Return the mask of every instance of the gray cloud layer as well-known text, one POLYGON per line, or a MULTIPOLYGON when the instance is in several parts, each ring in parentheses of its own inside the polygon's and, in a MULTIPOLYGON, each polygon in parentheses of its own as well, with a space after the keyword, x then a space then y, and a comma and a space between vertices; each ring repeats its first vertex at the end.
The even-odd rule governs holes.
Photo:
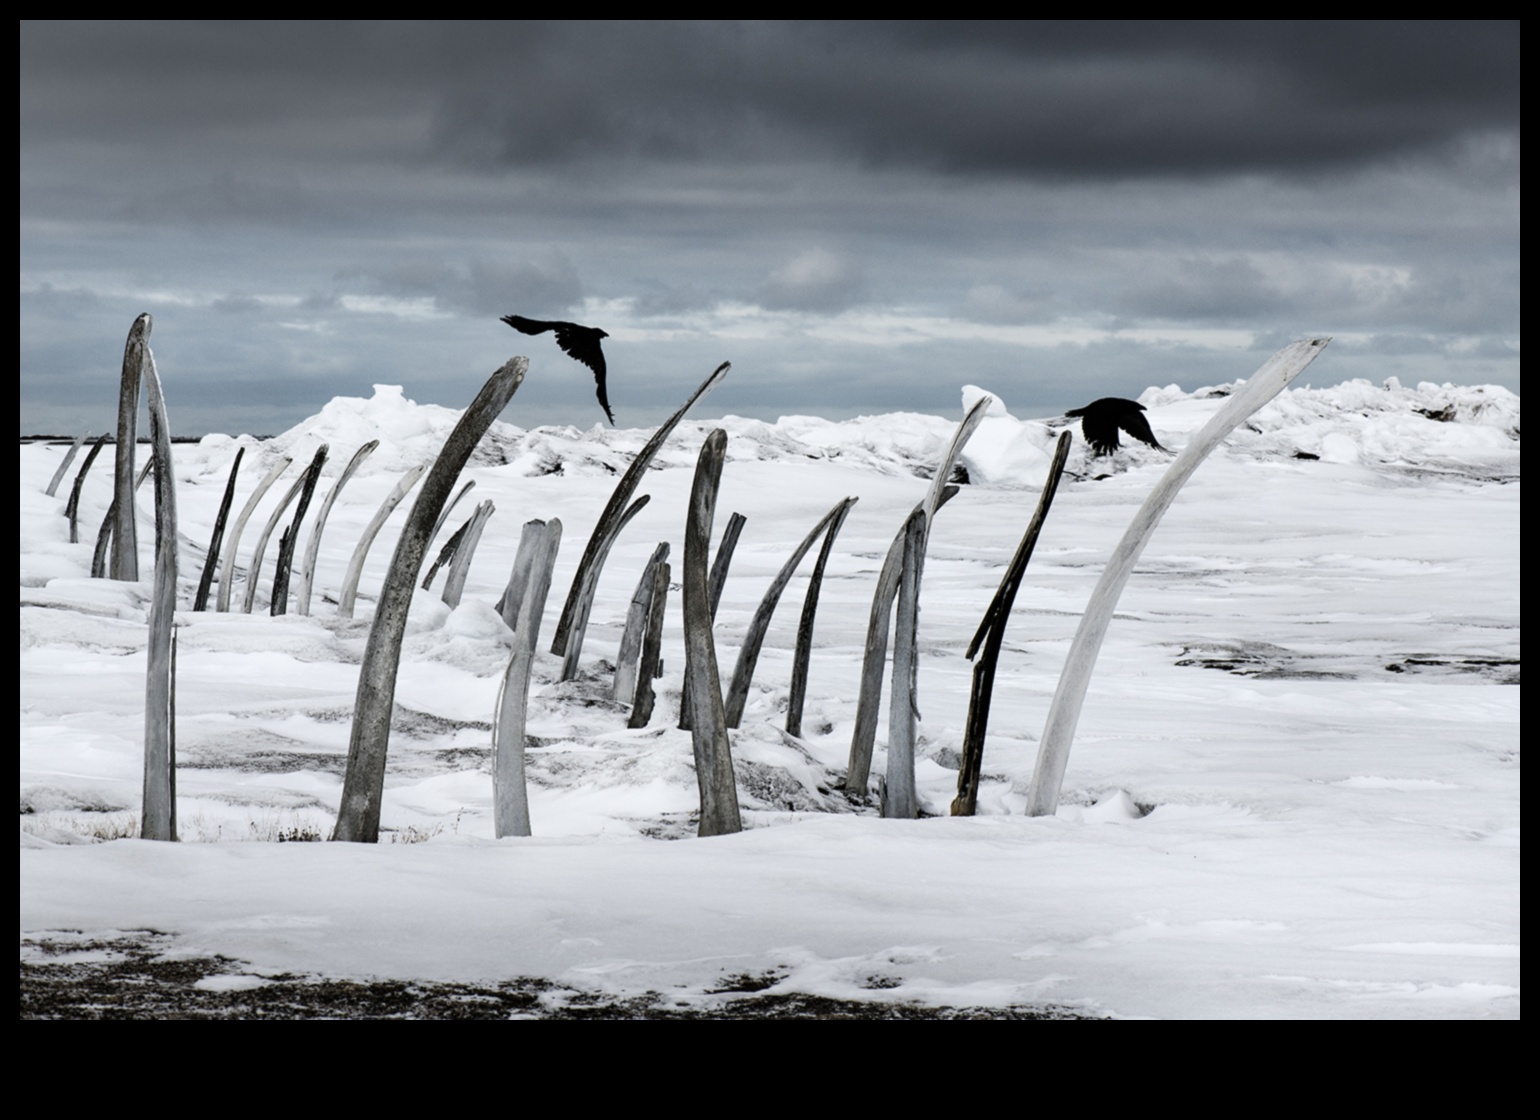
POLYGON ((623 424, 653 423, 721 357, 746 367, 719 392, 722 410, 842 414, 901 408, 954 409, 961 382, 990 384, 1028 412, 1158 383, 1244 376, 1277 336, 1336 332, 1340 375, 1496 381, 1518 388, 1518 28, 1515 22, 508 23, 22 22, 20 60, 22 427, 98 425, 110 411, 110 372, 132 315, 151 309, 169 393, 192 427, 278 427, 375 381, 403 382, 415 397, 459 405, 508 354, 522 348, 541 364, 511 411, 516 422, 594 421, 585 371, 495 322, 506 313, 591 320, 611 332, 612 397, 623 424))

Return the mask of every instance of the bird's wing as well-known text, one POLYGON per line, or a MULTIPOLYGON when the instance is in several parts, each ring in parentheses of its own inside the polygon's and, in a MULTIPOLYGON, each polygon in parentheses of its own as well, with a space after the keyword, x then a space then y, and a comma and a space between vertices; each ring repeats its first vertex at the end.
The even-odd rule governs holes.
POLYGON ((511 327, 527 335, 538 335, 561 325, 554 322, 532 320, 518 315, 503 316, 501 320, 511 327))
POLYGON ((1118 448, 1119 443, 1116 424, 1106 408, 1101 406, 1102 402, 1094 402, 1092 405, 1069 411, 1066 415, 1080 418, 1082 435, 1096 455, 1110 455, 1118 448))
POLYGON ((557 344, 565 354, 587 366, 598 376, 602 377, 606 371, 605 360, 600 345, 600 333, 595 329, 572 324, 555 324, 557 344))
POLYGON ((1121 414, 1118 418, 1118 426, 1130 436, 1148 445, 1161 450, 1167 450, 1160 445, 1152 431, 1141 409, 1140 411, 1129 410, 1121 414))
POLYGON ((569 356, 585 365, 593 371, 597 388, 596 395, 613 427, 614 421, 613 413, 607 399, 606 381, 607 366, 599 341, 607 335, 598 329, 563 323, 556 325, 556 339, 559 346, 569 356))

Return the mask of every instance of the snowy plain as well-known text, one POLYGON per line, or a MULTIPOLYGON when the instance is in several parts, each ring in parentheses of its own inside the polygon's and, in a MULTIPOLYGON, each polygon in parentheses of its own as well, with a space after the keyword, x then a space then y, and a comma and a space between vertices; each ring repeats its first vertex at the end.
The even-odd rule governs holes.
MULTIPOLYGON (((561 683, 549 636, 593 522, 648 430, 517 429, 518 396, 471 459, 472 499, 496 502, 458 609, 419 591, 403 654, 380 845, 279 842, 328 834, 338 803, 357 673, 374 599, 411 499, 398 508, 368 557, 355 620, 338 618, 336 596, 354 541, 402 471, 431 460, 458 414, 381 385, 372 400, 342 398, 276 439, 215 436, 174 448, 182 544, 180 605, 189 606, 232 458, 245 445, 236 508, 280 454, 297 461, 246 530, 241 563, 269 509, 322 440, 332 449, 318 499, 362 442, 382 441, 334 507, 321 547, 312 616, 266 614, 276 536, 259 579, 258 614, 178 612, 178 845, 131 840, 140 796, 148 586, 88 579, 93 539, 111 498, 110 458, 99 460, 81 492, 82 543, 70 544, 63 509, 76 468, 46 497, 65 445, 23 442, 20 453, 20 920, 23 944, 61 932, 161 931, 175 953, 232 957, 235 985, 278 973, 480 981, 531 975, 610 995, 653 991, 698 1004, 728 975, 769 975, 775 990, 936 1005, 1053 1006, 1120 1017, 1518 1018, 1519 1012, 1519 399, 1501 388, 1356 383, 1286 390, 1201 466, 1159 528, 1124 595, 1090 687, 1056 817, 1022 815, 1038 737, 1077 618, 1114 544, 1171 457, 1136 444, 1110 465, 1077 447, 1010 618, 991 715, 978 817, 950 818, 972 666, 962 655, 1035 507, 1056 423, 1017 419, 998 401, 962 456, 970 481, 936 518, 921 592, 918 785, 927 818, 890 822, 841 794, 870 596, 887 546, 922 493, 958 419, 900 414, 833 423, 815 418, 684 420, 638 488, 652 500, 625 531, 605 567, 577 681, 561 683), (782 735, 795 630, 811 556, 780 602, 733 747, 746 832, 698 840, 690 734, 676 730, 683 654, 677 590, 669 598, 657 712, 641 731, 608 695, 620 629, 639 572, 658 541, 672 542, 676 586, 686 503, 700 442, 716 426, 730 435, 715 534, 734 510, 748 516, 716 621, 717 656, 726 675, 759 597, 804 532, 843 496, 859 496, 834 549, 822 592, 802 739, 782 735), (489 723, 512 637, 494 611, 525 519, 561 517, 565 530, 534 669, 528 755, 533 838, 493 839, 489 723)), ((1160 440, 1178 450, 1220 405, 1228 387, 1169 387, 1142 395, 1160 440)), ((141 563, 147 575, 153 536, 147 487, 139 494, 141 563)), ((873 774, 883 771, 886 697, 873 774)), ((174 430, 175 379, 164 373, 174 430)))

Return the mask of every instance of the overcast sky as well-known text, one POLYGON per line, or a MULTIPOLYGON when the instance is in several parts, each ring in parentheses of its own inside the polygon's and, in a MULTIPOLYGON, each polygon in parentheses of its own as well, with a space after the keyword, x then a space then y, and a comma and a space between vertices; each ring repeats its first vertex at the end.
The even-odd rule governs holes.
POLYGON ((1274 348, 1309 333, 1337 338, 1309 375, 1315 385, 1356 377, 1519 386, 1519 27, 1517 22, 514 23, 22 22, 20 34, 21 431, 102 431, 112 425, 123 340, 135 315, 148 310, 174 432, 280 432, 337 395, 368 396, 374 383, 402 384, 412 399, 461 408, 509 355, 529 354, 532 370, 503 418, 519 425, 603 423, 590 374, 543 337, 525 338, 498 321, 505 313, 578 321, 608 330, 609 397, 622 427, 657 424, 723 359, 735 366, 700 414, 853 416, 904 409, 958 415, 963 383, 995 389, 1018 416, 1050 415, 1094 398, 1175 383, 1189 389, 1249 375, 1274 348))

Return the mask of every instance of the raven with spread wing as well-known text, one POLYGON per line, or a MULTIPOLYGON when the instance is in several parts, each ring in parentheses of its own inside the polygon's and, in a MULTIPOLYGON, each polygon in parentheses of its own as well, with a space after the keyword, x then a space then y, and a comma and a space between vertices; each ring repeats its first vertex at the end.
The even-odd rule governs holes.
POLYGON ((1085 407, 1067 411, 1066 416, 1080 418, 1083 436, 1096 456, 1111 455, 1120 445, 1118 430, 1148 445, 1161 450, 1167 450, 1159 444, 1143 414, 1144 406, 1133 400, 1109 397, 1099 399, 1085 407))
POLYGON ((614 426, 614 417, 607 399, 606 382, 606 364, 600 342, 609 335, 602 330, 569 322, 532 320, 518 315, 511 315, 501 318, 507 325, 527 335, 536 335, 554 330, 557 344, 564 353, 588 367, 593 372, 597 386, 597 398, 610 422, 614 426))

